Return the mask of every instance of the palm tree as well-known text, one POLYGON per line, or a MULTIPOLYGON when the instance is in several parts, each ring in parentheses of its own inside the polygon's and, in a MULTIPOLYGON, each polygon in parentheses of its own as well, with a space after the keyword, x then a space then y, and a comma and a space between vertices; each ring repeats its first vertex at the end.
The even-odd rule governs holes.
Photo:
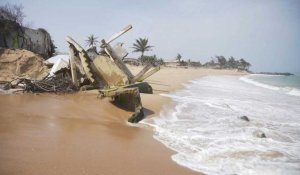
POLYGON ((144 55, 144 52, 149 51, 151 51, 151 48, 155 46, 152 46, 148 45, 148 39, 146 38, 138 38, 140 39, 136 39, 136 43, 134 43, 132 48, 134 49, 133 52, 141 52, 141 59, 144 55))
POLYGON ((182 58, 181 54, 178 53, 176 57, 176 59, 178 62, 179 64, 181 62, 181 58, 182 58))
POLYGON ((97 43, 99 43, 97 40, 98 37, 95 37, 92 33, 89 37, 88 35, 88 39, 86 40, 86 44, 90 47, 96 47, 97 43))
POLYGON ((225 68, 225 67, 227 63, 227 61, 225 57, 223 56, 216 56, 217 60, 219 64, 220 68, 225 68))
POLYGON ((227 67, 232 69, 237 68, 238 63, 239 62, 235 60, 234 57, 231 56, 228 60, 227 63, 227 67))
POLYGON ((240 64, 240 66, 241 66, 243 70, 248 70, 251 65, 250 63, 246 61, 245 61, 243 58, 239 60, 240 64))

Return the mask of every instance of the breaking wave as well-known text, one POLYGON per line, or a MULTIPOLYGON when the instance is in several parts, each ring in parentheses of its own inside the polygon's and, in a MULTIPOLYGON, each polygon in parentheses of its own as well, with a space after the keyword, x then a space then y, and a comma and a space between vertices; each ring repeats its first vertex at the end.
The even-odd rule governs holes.
POLYGON ((143 123, 148 124, 154 127, 154 138, 158 140, 178 153, 172 156, 172 160, 193 170, 209 174, 261 174, 265 175, 272 174, 299 174, 300 168, 300 98, 281 93, 277 90, 258 86, 253 86, 240 80, 240 77, 228 76, 208 76, 195 80, 189 82, 183 90, 170 94, 162 94, 172 98, 177 104, 172 107, 165 107, 161 112, 159 116, 144 121, 143 123), (250 121, 243 120, 240 116, 247 116, 250 121), (261 138, 264 133, 267 138, 261 138))
POLYGON ((244 76, 239 79, 247 83, 253 84, 253 85, 269 89, 283 92, 284 93, 291 95, 298 96, 300 97, 300 89, 284 86, 286 87, 281 87, 270 85, 263 83, 259 82, 249 78, 249 76, 244 76))

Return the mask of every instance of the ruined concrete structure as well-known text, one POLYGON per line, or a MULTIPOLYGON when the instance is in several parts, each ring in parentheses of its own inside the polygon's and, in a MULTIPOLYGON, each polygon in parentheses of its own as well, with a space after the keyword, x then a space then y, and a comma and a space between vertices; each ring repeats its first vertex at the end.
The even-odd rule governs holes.
POLYGON ((101 51, 98 53, 92 54, 93 58, 74 40, 69 35, 66 39, 69 45, 70 59, 70 64, 72 79, 74 86, 83 88, 81 79, 88 79, 90 83, 88 87, 98 89, 101 97, 111 97, 114 103, 127 109, 136 112, 127 120, 134 123, 140 121, 144 116, 140 95, 140 93, 153 93, 152 88, 148 83, 142 81, 159 70, 159 67, 154 67, 151 71, 150 69, 154 66, 150 64, 145 66, 138 74, 134 76, 122 60, 126 57, 128 53, 121 45, 123 44, 117 43, 115 47, 111 47, 110 43, 132 28, 132 26, 130 25, 114 35, 109 40, 102 40, 101 51))
POLYGON ((1 19, 0 20, 0 47, 7 48, 20 48, 28 50, 40 55, 45 59, 49 58, 53 55, 55 46, 54 46, 49 33, 44 29, 40 28, 41 29, 33 29, 20 26, 19 24, 12 21, 1 19))

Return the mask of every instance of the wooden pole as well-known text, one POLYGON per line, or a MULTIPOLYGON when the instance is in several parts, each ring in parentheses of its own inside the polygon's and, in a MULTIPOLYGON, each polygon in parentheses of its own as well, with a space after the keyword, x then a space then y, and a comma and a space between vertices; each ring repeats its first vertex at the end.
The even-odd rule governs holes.
POLYGON ((149 64, 145 66, 132 80, 132 83, 134 83, 142 77, 152 66, 153 65, 149 64))
POLYGON ((157 67, 156 67, 150 71, 145 74, 139 79, 137 81, 141 82, 142 81, 149 77, 161 69, 160 68, 159 66, 157 67))
POLYGON ((78 88, 79 87, 79 83, 77 73, 77 67, 75 61, 75 56, 76 58, 75 53, 73 48, 70 44, 69 48, 70 62, 71 72, 73 85, 78 88))

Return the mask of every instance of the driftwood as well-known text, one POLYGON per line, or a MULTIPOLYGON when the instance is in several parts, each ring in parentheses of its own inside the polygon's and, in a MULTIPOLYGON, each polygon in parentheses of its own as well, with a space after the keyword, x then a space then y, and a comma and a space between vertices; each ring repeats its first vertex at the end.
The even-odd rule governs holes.
POLYGON ((77 72, 76 64, 75 59, 76 55, 75 57, 75 54, 74 50, 70 44, 69 48, 70 46, 69 50, 70 60, 70 64, 72 79, 73 84, 75 87, 79 87, 79 83, 80 83, 78 79, 77 72))
POLYGON ((72 92, 77 90, 77 87, 73 85, 72 79, 68 73, 67 74, 65 69, 64 69, 58 74, 54 76, 48 76, 41 80, 32 80, 23 78, 19 79, 18 80, 18 81, 14 86, 22 87, 25 91, 30 92, 72 92))

